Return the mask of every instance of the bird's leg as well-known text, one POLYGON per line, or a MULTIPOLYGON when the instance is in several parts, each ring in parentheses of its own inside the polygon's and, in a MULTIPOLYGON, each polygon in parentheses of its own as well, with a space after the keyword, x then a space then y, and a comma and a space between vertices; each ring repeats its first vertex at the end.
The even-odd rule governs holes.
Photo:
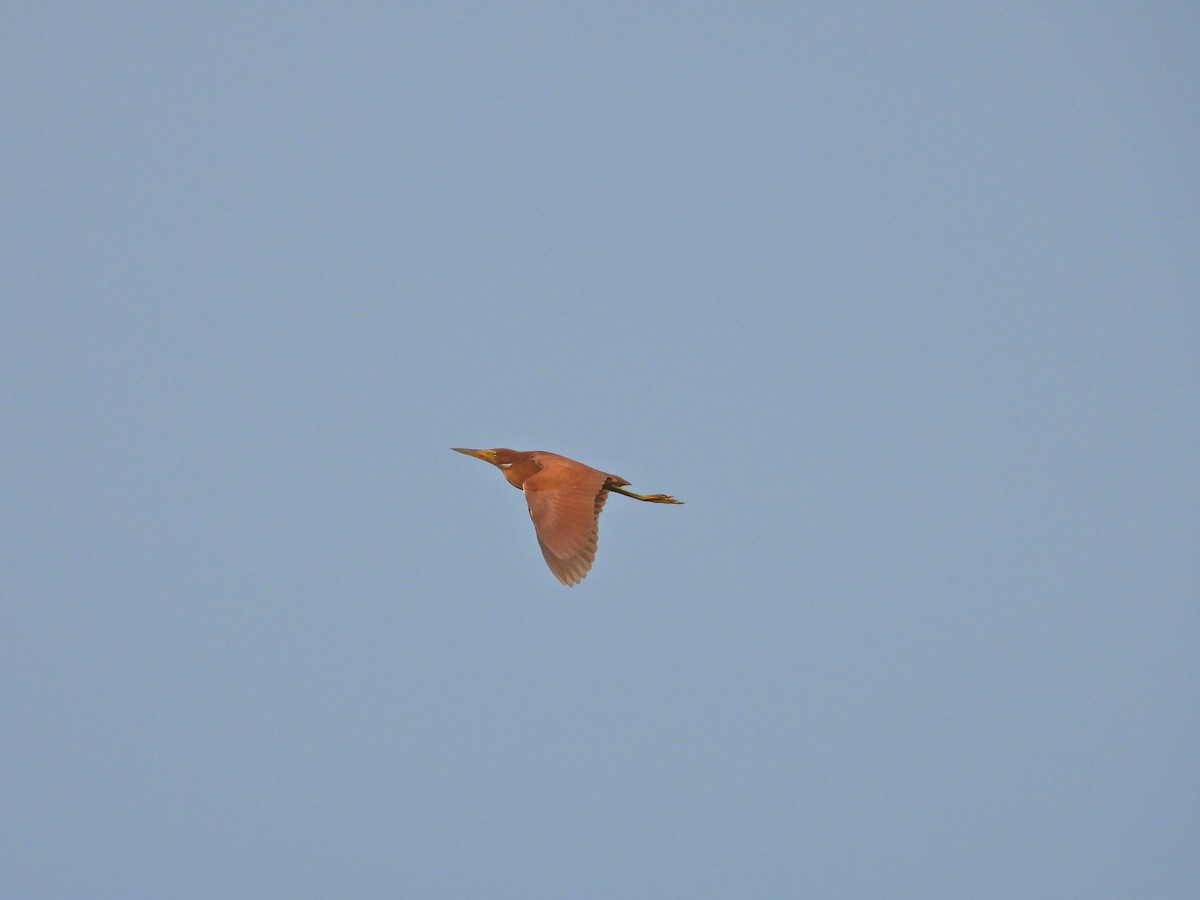
POLYGON ((647 502, 674 504, 682 505, 683 501, 680 501, 668 495, 662 494, 649 494, 645 495, 632 492, 615 485, 609 485, 608 490, 616 492, 628 497, 647 502))

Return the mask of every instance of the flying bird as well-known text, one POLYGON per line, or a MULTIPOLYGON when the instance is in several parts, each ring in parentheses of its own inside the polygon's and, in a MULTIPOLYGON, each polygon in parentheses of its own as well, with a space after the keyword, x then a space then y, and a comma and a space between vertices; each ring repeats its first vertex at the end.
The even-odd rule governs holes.
POLYGON ((593 564, 598 540, 598 518, 610 491, 645 502, 675 504, 683 503, 666 494, 640 494, 624 489, 631 482, 560 455, 543 451, 516 451, 504 448, 486 449, 451 448, 458 452, 481 459, 498 467, 510 484, 523 491, 545 561, 556 578, 565 585, 572 586, 584 579, 593 564))

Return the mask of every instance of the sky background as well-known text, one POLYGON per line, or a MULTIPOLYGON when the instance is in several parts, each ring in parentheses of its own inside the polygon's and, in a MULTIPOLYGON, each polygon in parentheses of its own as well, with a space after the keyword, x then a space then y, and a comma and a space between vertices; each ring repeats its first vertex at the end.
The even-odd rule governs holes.
POLYGON ((1200 15, 1185 4, 87 4, 8 3, 0 13, 3 565, 0 635, 0 894, 15 897, 1194 897, 1200 877, 1200 177, 1200 15), (545 568, 522 499, 493 468, 449 451, 454 446, 553 450, 687 502, 679 508, 609 500, 593 573, 567 590, 545 568))

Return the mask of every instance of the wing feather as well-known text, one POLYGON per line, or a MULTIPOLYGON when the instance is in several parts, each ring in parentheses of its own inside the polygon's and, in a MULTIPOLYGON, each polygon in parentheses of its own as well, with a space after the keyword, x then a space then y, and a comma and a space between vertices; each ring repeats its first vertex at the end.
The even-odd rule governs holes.
POLYGON ((598 542, 598 519, 607 497, 606 484, 613 476, 555 454, 539 454, 538 461, 543 467, 540 471, 526 479, 522 487, 543 555, 553 574, 565 585, 574 585, 584 578, 593 564, 598 542))

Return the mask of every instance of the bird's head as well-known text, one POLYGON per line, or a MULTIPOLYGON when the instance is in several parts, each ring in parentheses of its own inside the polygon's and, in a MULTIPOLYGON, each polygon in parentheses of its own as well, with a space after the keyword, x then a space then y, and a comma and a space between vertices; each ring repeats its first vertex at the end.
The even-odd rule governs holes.
POLYGON ((503 471, 508 469, 517 462, 520 455, 517 451, 504 448, 479 449, 451 448, 457 452, 487 461, 498 467, 503 471))

